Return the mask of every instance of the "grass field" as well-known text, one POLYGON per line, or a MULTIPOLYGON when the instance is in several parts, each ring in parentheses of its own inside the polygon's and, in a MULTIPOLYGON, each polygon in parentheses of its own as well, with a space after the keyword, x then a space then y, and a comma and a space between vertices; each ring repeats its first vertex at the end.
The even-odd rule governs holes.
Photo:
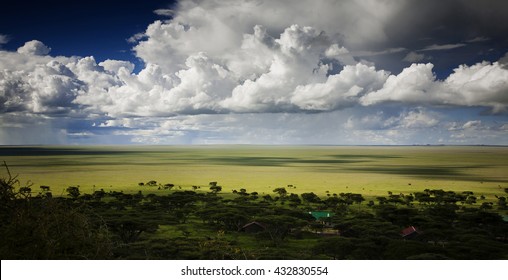
MULTIPOLYGON (((82 192, 91 192, 95 189, 133 191, 157 191, 157 188, 139 187, 138 183, 153 180, 163 184, 171 183, 189 190, 193 184, 207 189, 209 181, 217 181, 223 188, 223 192, 241 188, 261 193, 271 193, 275 187, 297 186, 287 191, 295 193, 314 192, 319 195, 346 192, 361 193, 367 196, 386 195, 387 191, 408 193, 429 188, 437 188, 456 191, 472 190, 477 194, 491 195, 503 193, 502 188, 508 187, 508 147, 466 146, 393 146, 387 147, 369 146, 346 147, 342 146, 232 146, 105 146, 75 147, 51 146, 17 147, 8 146, 0 147, 0 161, 6 161, 13 174, 18 174, 21 182, 31 181, 35 192, 40 184, 51 186, 54 195, 61 195, 67 186, 79 185, 82 192)), ((5 170, 1 170, 0 175, 5 175, 5 170)))

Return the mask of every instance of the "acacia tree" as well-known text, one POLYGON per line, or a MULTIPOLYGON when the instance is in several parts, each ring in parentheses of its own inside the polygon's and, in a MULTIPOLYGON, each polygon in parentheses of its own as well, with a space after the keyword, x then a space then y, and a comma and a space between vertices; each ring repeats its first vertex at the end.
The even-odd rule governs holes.
POLYGON ((215 194, 223 189, 221 188, 223 187, 218 186, 218 183, 215 181, 211 181, 213 182, 209 182, 209 186, 211 191, 213 191, 211 192, 215 194))
POLYGON ((31 197, 31 195, 32 189, 28 186, 24 186, 26 187, 21 187, 19 190, 19 194, 24 197, 26 198, 31 197))
POLYGON ((321 201, 321 200, 315 193, 311 192, 309 193, 302 193, 301 196, 303 200, 309 203, 320 203, 321 201))
POLYGON ((472 205, 470 204, 475 204, 477 202, 477 198, 475 196, 471 195, 469 196, 468 196, 465 202, 467 204, 472 205))
POLYGON ((159 226, 153 222, 144 220, 140 218, 134 218, 131 216, 126 216, 110 220, 108 223, 110 228, 113 230, 124 243, 130 243, 138 240, 140 236, 143 232, 155 232, 159 226))
POLYGON ((74 199, 78 198, 80 196, 80 192, 79 187, 75 186, 69 186, 66 190, 69 196, 74 199))
POLYGON ((272 191, 275 193, 276 193, 282 198, 286 197, 287 193, 287 190, 284 188, 276 188, 272 191))
POLYGON ((222 187, 221 186, 213 185, 210 188, 210 189, 212 192, 212 193, 216 194, 221 191, 222 191, 222 187))

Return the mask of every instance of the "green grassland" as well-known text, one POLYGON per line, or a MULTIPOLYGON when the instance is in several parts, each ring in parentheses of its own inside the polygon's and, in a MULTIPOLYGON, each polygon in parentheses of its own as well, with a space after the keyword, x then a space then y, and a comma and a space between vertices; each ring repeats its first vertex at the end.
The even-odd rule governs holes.
POLYGON ((170 183, 182 189, 190 189, 194 185, 201 186, 208 191, 208 182, 217 181, 225 193, 241 188, 262 193, 273 193, 273 189, 279 187, 296 186, 287 191, 295 193, 313 192, 324 197, 326 192, 333 193, 349 192, 362 194, 368 197, 386 195, 387 191, 408 193, 428 188, 458 191, 470 190, 488 197, 502 192, 503 188, 508 187, 508 147, 468 146, 357 146, 350 147, 338 146, 264 146, 232 145, 228 146, 100 146, 76 147, 66 146, 0 147, 0 160, 7 163, 12 173, 19 174, 20 181, 25 182, 29 180, 34 184, 34 191, 41 185, 49 185, 54 195, 64 194, 67 186, 78 185, 83 193, 91 193, 95 189, 132 191, 155 192, 165 192, 153 187, 139 187, 138 183, 153 180, 163 184, 170 183))

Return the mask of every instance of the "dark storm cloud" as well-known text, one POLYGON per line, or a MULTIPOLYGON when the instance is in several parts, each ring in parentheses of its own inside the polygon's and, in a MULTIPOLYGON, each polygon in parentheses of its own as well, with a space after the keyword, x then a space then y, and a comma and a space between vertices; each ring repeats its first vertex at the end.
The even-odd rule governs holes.
POLYGON ((505 36, 508 32, 508 1, 464 1, 454 0, 444 1, 434 0, 426 1, 411 0, 407 1, 401 1, 398 7, 383 27, 387 40, 378 42, 365 47, 376 49, 404 48, 408 51, 389 58, 380 56, 369 59, 379 67, 397 73, 409 64, 420 59, 411 59, 415 54, 408 56, 411 52, 422 51, 432 51, 432 59, 421 59, 420 61, 432 61, 435 66, 434 70, 440 79, 446 78, 454 68, 461 64, 471 65, 479 61, 496 61, 508 51, 508 41, 505 36))
POLYGON ((508 1, 470 1, 450 0, 446 1, 438 0, 423 1, 413 0, 403 2, 399 10, 385 26, 385 32, 391 39, 385 43, 412 48, 419 48, 434 44, 455 44, 460 42, 473 41, 481 41, 473 39, 480 38, 490 38, 495 41, 505 41, 508 33, 508 18, 506 15, 508 11, 508 1))

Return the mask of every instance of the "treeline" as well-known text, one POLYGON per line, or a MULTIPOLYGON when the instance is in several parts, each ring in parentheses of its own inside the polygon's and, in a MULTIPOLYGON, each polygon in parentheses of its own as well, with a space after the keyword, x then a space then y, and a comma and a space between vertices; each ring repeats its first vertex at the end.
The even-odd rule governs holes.
POLYGON ((221 196, 222 188, 212 181, 208 191, 173 190, 162 195, 152 194, 96 191, 91 194, 81 194, 78 187, 68 187, 66 197, 53 197, 48 186, 35 195, 29 186, 20 187, 18 180, 10 175, 0 180, 1 219, 0 232, 0 258, 5 259, 504 259, 508 258, 507 232, 508 226, 500 214, 506 207, 504 196, 499 196, 497 202, 475 206, 474 192, 459 193, 440 190, 426 190, 408 195, 392 194, 367 202, 361 194, 344 193, 319 196, 313 193, 293 194, 282 188, 275 189, 272 194, 260 194, 242 189, 221 196), (316 212, 325 216, 316 218, 316 212))

